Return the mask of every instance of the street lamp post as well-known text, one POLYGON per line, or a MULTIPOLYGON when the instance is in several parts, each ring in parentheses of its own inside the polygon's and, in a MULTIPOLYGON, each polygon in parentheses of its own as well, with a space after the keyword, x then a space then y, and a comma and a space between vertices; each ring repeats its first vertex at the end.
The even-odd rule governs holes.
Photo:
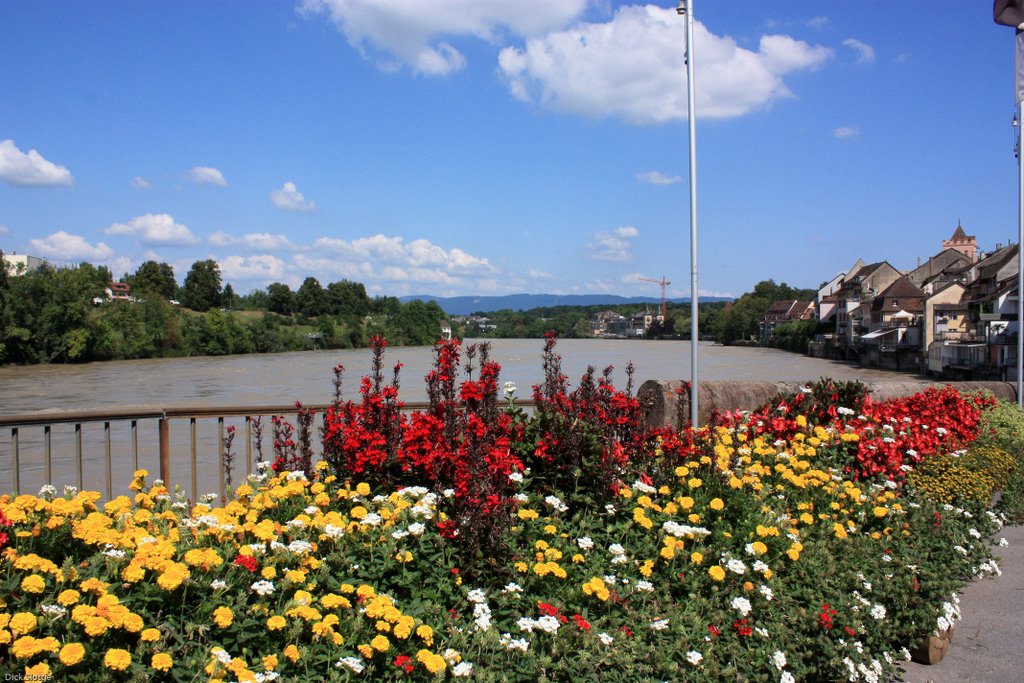
POLYGON ((690 362, 691 366, 690 407, 690 420, 692 429, 698 428, 698 344, 699 340, 698 321, 699 308, 697 244, 697 189, 696 166, 696 133, 694 103, 694 46, 693 27, 694 21, 693 8, 694 0, 680 0, 676 10, 686 20, 686 49, 685 58, 687 73, 688 131, 689 148, 690 234, 690 250, 691 272, 690 288, 691 298, 691 319, 690 362))

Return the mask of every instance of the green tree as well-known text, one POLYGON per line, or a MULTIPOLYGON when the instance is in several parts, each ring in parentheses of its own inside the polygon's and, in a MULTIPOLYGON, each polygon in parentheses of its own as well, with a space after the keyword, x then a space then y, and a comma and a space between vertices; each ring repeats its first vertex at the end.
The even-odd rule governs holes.
POLYGON ((362 283, 358 283, 347 280, 332 282, 327 287, 327 297, 329 305, 329 312, 334 315, 343 316, 347 318, 360 319, 369 313, 372 303, 366 292, 365 287, 362 283))
POLYGON ((327 294, 319 282, 315 277, 307 277, 295 294, 295 310, 306 318, 317 317, 328 312, 329 306, 327 294))
POLYGON ((238 299, 231 284, 227 282, 221 294, 221 305, 229 310, 233 310, 236 306, 236 299, 238 299))
POLYGON ((174 299, 178 288, 172 266, 166 263, 158 263, 152 259, 142 264, 133 275, 124 278, 136 293, 144 298, 144 293, 153 293, 164 299, 174 299))
POLYGON ((287 284, 275 282, 268 286, 267 291, 267 308, 269 311, 283 315, 291 315, 295 310, 295 295, 287 284))
POLYGON ((211 259, 196 261, 192 266, 184 281, 181 293, 181 303, 194 311, 203 312, 219 307, 222 287, 219 265, 211 259))

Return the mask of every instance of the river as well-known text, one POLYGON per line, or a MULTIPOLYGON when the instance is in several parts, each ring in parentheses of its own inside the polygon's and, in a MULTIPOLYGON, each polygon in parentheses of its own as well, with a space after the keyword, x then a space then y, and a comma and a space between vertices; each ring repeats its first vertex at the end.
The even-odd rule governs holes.
MULTIPOLYGON (((340 363, 345 367, 343 397, 356 399, 360 378, 370 372, 371 351, 361 349, 122 361, 86 364, 0 367, 0 416, 53 411, 210 406, 246 406, 329 403, 333 393, 333 368, 340 363)), ((726 347, 702 341, 698 360, 701 380, 746 381, 811 381, 824 377, 872 382, 907 379, 908 374, 865 368, 766 348, 726 347)), ((634 362, 634 392, 645 379, 690 379, 690 346, 686 341, 560 339, 556 348, 571 386, 575 386, 589 364, 599 372, 613 365, 613 382, 620 388, 625 388, 627 363, 634 362)), ((500 382, 513 381, 520 397, 529 398, 532 385, 542 382, 543 339, 500 339, 491 341, 491 358, 502 365, 500 382)), ((386 350, 385 367, 389 378, 393 364, 401 362, 400 399, 407 401, 426 400, 424 377, 433 365, 432 347, 396 347, 386 350)), ((35 493, 44 482, 41 427, 19 429, 20 491, 35 493)), ((104 489, 105 470, 102 428, 98 425, 84 426, 83 487, 104 489)), ((56 484, 77 483, 71 425, 53 427, 53 479, 56 484)), ((197 473, 205 491, 215 490, 218 479, 216 428, 208 424, 201 428, 197 473)), ((172 422, 172 480, 188 488, 191 477, 187 420, 172 422)), ((129 439, 127 425, 114 423, 112 490, 123 493, 133 468, 127 444, 129 439)), ((140 465, 157 472, 155 422, 139 425, 140 465)), ((6 429, 0 436, 0 492, 12 490, 12 437, 6 429)), ((244 452, 245 445, 236 444, 235 452, 244 452)))

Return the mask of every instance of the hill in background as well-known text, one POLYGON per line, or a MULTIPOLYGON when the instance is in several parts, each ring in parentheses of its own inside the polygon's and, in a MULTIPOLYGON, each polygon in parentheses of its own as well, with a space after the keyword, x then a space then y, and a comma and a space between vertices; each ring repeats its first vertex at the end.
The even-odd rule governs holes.
MULTIPOLYGON (((492 312, 501 310, 526 311, 533 309, 561 306, 579 306, 641 304, 660 306, 661 301, 660 297, 628 297, 600 294, 572 295, 538 294, 514 294, 499 296, 472 296, 440 297, 429 295, 412 295, 399 298, 404 303, 413 300, 434 301, 450 316, 492 312)), ((699 302, 730 301, 729 297, 701 297, 699 302)), ((669 299, 673 303, 688 303, 690 298, 669 299)))

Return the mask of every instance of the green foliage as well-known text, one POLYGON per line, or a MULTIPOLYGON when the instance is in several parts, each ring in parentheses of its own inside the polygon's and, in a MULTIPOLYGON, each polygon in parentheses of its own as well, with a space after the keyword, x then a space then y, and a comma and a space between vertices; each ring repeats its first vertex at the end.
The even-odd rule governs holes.
POLYGON ((1000 479, 1002 491, 997 507, 1009 518, 1019 523, 1024 521, 1024 412, 1015 403, 1000 401, 994 406, 987 409, 983 415, 978 443, 1008 452, 1014 458, 1015 466, 1005 479, 1000 479))
POLYGON ((752 292, 745 293, 730 306, 726 307, 715 319, 715 326, 711 330, 717 340, 724 344, 728 344, 753 338, 758 334, 759 324, 774 301, 791 299, 804 300, 815 299, 815 290, 794 288, 784 283, 778 285, 772 280, 766 280, 758 283, 752 292))
POLYGON ((212 259, 194 262, 185 280, 181 292, 181 303, 194 311, 203 312, 219 306, 222 286, 219 265, 212 259))
POLYGON ((267 287, 267 310, 283 315, 291 315, 295 310, 295 295, 287 284, 279 283, 273 283, 267 287))
POLYGON ((294 300, 294 304, 296 311, 306 318, 316 317, 326 314, 329 309, 329 303, 327 295, 317 279, 313 277, 307 277, 296 293, 294 300))
POLYGON ((142 264, 133 275, 124 277, 124 281, 128 283, 137 296, 144 298, 146 294, 152 294, 167 299, 174 299, 178 289, 172 266, 166 263, 158 263, 150 259, 142 264))

